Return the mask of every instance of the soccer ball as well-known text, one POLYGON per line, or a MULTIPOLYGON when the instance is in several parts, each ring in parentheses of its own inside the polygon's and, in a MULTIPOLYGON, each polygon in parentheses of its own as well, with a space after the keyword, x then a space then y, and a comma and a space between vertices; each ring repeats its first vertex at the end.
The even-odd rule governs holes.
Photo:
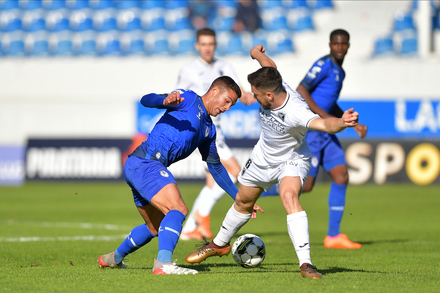
POLYGON ((256 235, 252 234, 244 234, 237 238, 232 247, 232 255, 237 264, 241 265, 242 267, 249 268, 258 266, 264 259, 266 254, 266 250, 265 245, 261 238, 256 235))

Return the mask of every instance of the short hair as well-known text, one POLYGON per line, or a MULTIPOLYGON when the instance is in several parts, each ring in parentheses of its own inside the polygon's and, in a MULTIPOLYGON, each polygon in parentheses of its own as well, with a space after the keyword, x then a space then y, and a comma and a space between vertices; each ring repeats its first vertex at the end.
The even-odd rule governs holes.
POLYGON ((205 36, 203 35, 209 36, 213 36, 215 39, 216 35, 215 31, 209 28, 203 28, 198 30, 196 36, 197 36, 197 40, 198 40, 200 36, 205 36))
POLYGON ((259 89, 266 91, 270 91, 276 93, 283 89, 282 84, 282 76, 276 68, 272 67, 263 67, 248 75, 248 82, 253 86, 259 89))
POLYGON ((222 76, 217 78, 212 82, 212 83, 208 91, 215 86, 217 86, 222 90, 220 91, 225 91, 229 89, 233 90, 237 95, 238 98, 242 97, 241 96, 241 90, 237 83, 230 77, 228 76, 222 76))
POLYGON ((330 42, 331 42, 334 36, 339 35, 343 35, 347 37, 347 41, 351 40, 350 39, 350 36, 348 32, 346 30, 342 29, 336 29, 332 31, 330 35, 330 42))

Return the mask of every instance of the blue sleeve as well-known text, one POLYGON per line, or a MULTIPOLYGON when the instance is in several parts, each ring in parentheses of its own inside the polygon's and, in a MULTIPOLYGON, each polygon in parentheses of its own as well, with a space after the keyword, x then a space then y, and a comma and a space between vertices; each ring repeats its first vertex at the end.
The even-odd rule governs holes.
POLYGON ((229 176, 229 175, 224 167, 221 163, 215 164, 208 163, 208 169, 218 185, 223 189, 235 200, 236 198, 236 194, 238 193, 238 189, 237 188, 231 180, 229 176))
POLYGON ((164 99, 168 96, 165 94, 156 94, 152 93, 143 96, 140 101, 142 105, 149 108, 153 108, 164 109, 165 107, 163 104, 164 99))
POLYGON ((301 82, 300 84, 304 86, 310 93, 315 90, 316 86, 327 76, 327 72, 329 67, 328 62, 324 62, 320 60, 316 62, 315 63, 309 71, 301 82))

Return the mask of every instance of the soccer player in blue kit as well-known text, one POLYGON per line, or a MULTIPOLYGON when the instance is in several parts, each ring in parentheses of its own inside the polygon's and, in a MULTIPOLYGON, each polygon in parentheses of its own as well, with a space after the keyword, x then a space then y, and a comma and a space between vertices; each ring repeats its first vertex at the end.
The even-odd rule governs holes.
MULTIPOLYGON (((328 248, 351 249, 356 249, 361 248, 361 244, 350 241, 346 235, 340 233, 340 224, 344 210, 347 185, 349 180, 344 152, 342 147, 336 135, 314 130, 309 130, 305 137, 310 148, 312 156, 311 167, 309 174, 303 188, 303 192, 308 192, 312 190, 320 165, 322 165, 324 169, 330 176, 332 180, 328 201, 329 207, 329 226, 327 235, 324 241, 324 246, 328 248)), ((341 29, 336 29, 330 33, 330 54, 323 57, 315 62, 298 87, 297 90, 306 101, 312 111, 324 118, 331 117, 341 117, 344 112, 337 103, 345 75, 342 64, 349 47, 349 33, 341 29)), ((367 131, 367 126, 359 124, 354 128, 360 137, 365 138, 367 131)))
POLYGON ((222 76, 213 81, 207 93, 200 97, 194 91, 180 89, 167 95, 149 94, 142 97, 141 102, 143 106, 167 110, 156 124, 148 137, 127 159, 124 168, 124 176, 133 193, 134 201, 145 223, 133 229, 129 235, 115 251, 101 256, 98 260, 101 267, 123 268, 127 267, 122 261, 124 257, 150 242, 153 238, 158 237, 159 243, 158 259, 154 259, 153 274, 197 274, 196 270, 180 267, 171 261, 173 252, 177 244, 188 209, 181 196, 176 181, 167 168, 171 164, 187 157, 198 147, 203 160, 207 162, 209 170, 218 184, 234 199, 238 191, 220 161, 215 144, 216 130, 210 116, 216 116, 232 107, 241 95, 240 87, 229 76, 222 76))

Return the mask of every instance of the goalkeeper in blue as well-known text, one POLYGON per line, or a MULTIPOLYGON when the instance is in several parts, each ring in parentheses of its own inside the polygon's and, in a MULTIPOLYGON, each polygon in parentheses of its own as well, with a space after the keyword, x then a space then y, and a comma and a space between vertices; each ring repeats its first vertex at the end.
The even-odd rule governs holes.
POLYGON ((213 81, 209 89, 202 97, 189 90, 176 90, 169 94, 148 94, 142 97, 141 102, 142 106, 167 110, 154 127, 147 139, 127 158, 123 171, 127 183, 131 188, 135 204, 145 223, 134 228, 129 235, 116 250, 108 254, 100 256, 98 260, 100 267, 125 268, 123 261, 124 257, 150 242, 153 238, 158 237, 159 246, 157 258, 154 259, 153 274, 159 275, 180 274, 197 274, 196 270, 177 266, 172 260, 172 255, 179 239, 183 223, 188 213, 188 209, 181 196, 175 179, 167 168, 171 164, 187 157, 197 148, 201 152, 202 160, 207 162, 209 170, 218 184, 234 199, 238 190, 230 179, 226 170, 220 162, 215 143, 216 135, 216 130, 210 116, 216 116, 225 111, 235 104, 241 93, 239 86, 229 76, 222 76, 213 81))

